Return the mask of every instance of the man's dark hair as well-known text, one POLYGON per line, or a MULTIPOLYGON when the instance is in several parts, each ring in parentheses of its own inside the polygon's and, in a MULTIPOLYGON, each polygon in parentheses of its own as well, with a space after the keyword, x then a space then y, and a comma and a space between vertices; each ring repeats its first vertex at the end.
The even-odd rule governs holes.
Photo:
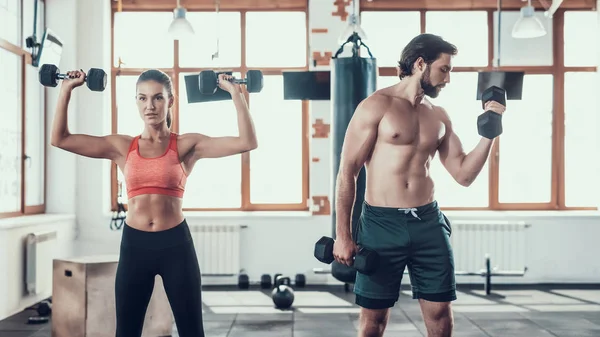
POLYGON ((414 73, 412 72, 414 63, 419 57, 423 58, 426 64, 430 65, 443 54, 456 55, 458 51, 456 46, 444 40, 439 36, 431 34, 425 33, 417 36, 410 41, 402 51, 401 58, 398 63, 400 80, 401 79, 414 73))

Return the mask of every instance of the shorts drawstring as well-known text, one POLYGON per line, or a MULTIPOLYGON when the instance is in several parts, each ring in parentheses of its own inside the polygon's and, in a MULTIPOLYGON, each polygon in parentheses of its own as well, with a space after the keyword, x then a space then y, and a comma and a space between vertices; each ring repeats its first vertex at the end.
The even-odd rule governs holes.
POLYGON ((416 214, 417 208, 398 208, 398 211, 404 211, 404 214, 408 214, 409 213, 416 218, 420 220, 421 220, 419 216, 416 214))

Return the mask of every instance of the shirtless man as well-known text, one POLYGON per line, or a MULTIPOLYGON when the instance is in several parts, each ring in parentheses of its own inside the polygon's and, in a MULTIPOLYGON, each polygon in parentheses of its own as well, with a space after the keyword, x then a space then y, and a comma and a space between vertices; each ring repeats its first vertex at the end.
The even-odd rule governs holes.
MULTIPOLYGON (((453 256, 449 241, 451 229, 434 198, 434 183, 428 169, 437 151, 442 164, 460 185, 469 186, 481 171, 489 155, 493 141, 483 137, 471 152, 466 154, 446 112, 442 107, 433 105, 425 96, 435 98, 450 80, 452 57, 457 54, 457 48, 436 35, 422 34, 413 39, 403 50, 399 64, 400 83, 378 90, 359 104, 346 132, 336 184, 337 239, 334 246, 334 258, 340 263, 351 266, 358 245, 374 250, 380 255, 380 264, 373 276, 357 273, 355 286, 356 304, 361 307, 359 337, 382 336, 388 321, 389 311, 398 299, 404 268, 408 266, 414 299, 418 299, 429 337, 452 336, 453 322, 451 302, 456 300, 453 256), (366 164, 366 181, 365 198, 355 243, 351 233, 351 214, 355 196, 356 179, 362 166, 366 164)), ((484 109, 502 114, 506 107, 496 102, 489 102, 484 109)))

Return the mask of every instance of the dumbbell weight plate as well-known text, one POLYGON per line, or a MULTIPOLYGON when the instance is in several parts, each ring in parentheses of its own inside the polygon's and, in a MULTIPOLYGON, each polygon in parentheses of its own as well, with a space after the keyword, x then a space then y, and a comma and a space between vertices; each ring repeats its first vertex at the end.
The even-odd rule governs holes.
POLYGON ((261 277, 261 288, 263 289, 267 289, 271 288, 272 283, 271 276, 268 274, 263 274, 261 277))
POLYGON ((247 84, 246 84, 248 92, 253 93, 259 92, 262 90, 263 86, 263 75, 261 71, 259 70, 248 70, 247 75, 246 73, 247 79, 247 84))
POLYGON ((241 289, 249 289, 249 276, 246 274, 240 274, 238 277, 238 288, 241 289))
POLYGON ((205 70, 200 72, 198 81, 199 85, 199 90, 201 94, 206 95, 211 95, 215 93, 217 89, 217 73, 213 71, 209 70, 205 70))
POLYGON ((502 105, 506 106, 506 91, 503 89, 499 87, 495 86, 490 86, 489 88, 485 89, 482 93, 482 98, 481 96, 482 104, 482 109, 485 109, 485 104, 489 101, 494 101, 499 103, 502 105))
MULTIPOLYGON (((477 123, 479 135, 489 139, 493 139, 503 133, 502 125, 502 115, 496 113, 492 111, 486 111, 478 117, 477 123)), ((485 108, 485 104, 490 101, 494 101, 506 106, 506 91, 502 88, 495 86, 491 86, 482 92, 482 108, 485 108)))
POLYGON ((295 286, 298 287, 305 287, 306 283, 306 279, 304 274, 296 274, 295 279, 295 286))
POLYGON ((315 245, 314 252, 314 257, 321 262, 328 264, 332 263, 334 259, 333 254, 334 239, 324 236, 318 240, 315 245))
POLYGON ((58 84, 57 74, 59 73, 59 69, 54 65, 50 64, 43 64, 39 71, 39 81, 43 86, 50 87, 56 87, 58 84))
POLYGON ((478 131, 479 135, 492 140, 503 133, 502 122, 502 115, 492 111, 486 111, 478 117, 478 122, 477 120, 478 127, 478 131))
POLYGON ((374 273, 378 266, 378 258, 377 253, 371 250, 366 249, 361 247, 358 253, 355 258, 353 266, 357 270, 366 275, 370 275, 374 273))
POLYGON ((95 68, 91 68, 86 76, 87 76, 87 80, 86 78, 88 88, 93 91, 104 91, 106 87, 107 81, 107 74, 101 69, 95 68))

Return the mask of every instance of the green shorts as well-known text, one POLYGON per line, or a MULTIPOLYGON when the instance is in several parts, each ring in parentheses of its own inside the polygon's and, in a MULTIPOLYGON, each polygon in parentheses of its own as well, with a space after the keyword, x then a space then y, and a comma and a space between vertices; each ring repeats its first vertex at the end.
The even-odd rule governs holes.
POLYGON ((358 229, 355 238, 358 245, 375 251, 379 256, 379 268, 371 275, 357 274, 354 289, 357 304, 362 307, 372 309, 392 308, 399 297, 401 282, 406 266, 408 270, 414 299, 422 299, 435 302, 447 302, 456 300, 453 252, 450 244, 451 226, 435 201, 424 206, 409 208, 376 207, 363 203, 358 229))

